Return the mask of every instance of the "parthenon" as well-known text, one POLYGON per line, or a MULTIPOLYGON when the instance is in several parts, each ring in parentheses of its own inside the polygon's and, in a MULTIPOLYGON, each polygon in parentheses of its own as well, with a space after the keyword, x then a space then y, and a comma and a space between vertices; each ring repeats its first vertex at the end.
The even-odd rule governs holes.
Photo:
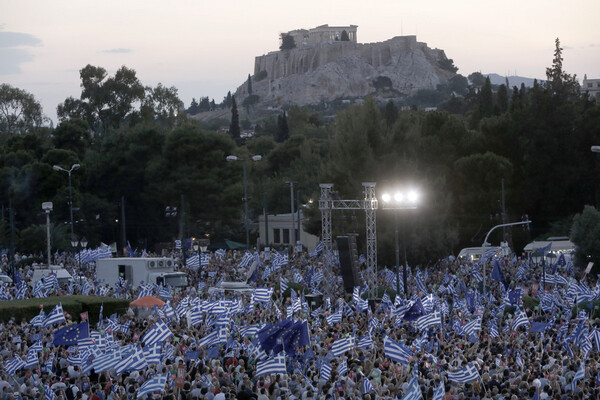
POLYGON ((301 29, 293 30, 281 35, 289 35, 293 37, 296 44, 298 46, 332 42, 341 40, 344 30, 347 34, 349 42, 357 43, 357 25, 343 26, 330 26, 326 24, 310 29, 301 29))

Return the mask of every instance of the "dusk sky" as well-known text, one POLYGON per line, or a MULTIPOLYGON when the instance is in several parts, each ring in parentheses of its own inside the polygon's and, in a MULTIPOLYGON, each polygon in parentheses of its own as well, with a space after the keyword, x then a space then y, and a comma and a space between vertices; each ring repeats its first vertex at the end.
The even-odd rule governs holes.
POLYGON ((571 2, 547 0, 496 1, 478 0, 409 2, 394 0, 308 0, 292 2, 277 0, 224 0, 220 1, 186 0, 161 1, 157 0, 0 0, 0 81, 32 93, 43 106, 44 114, 56 121, 56 106, 70 95, 77 98, 81 95, 79 70, 88 64, 105 68, 112 75, 122 64, 134 70, 144 86, 177 86, 181 100, 188 107, 193 97, 208 96, 219 104, 229 90, 234 91, 253 71, 255 56, 278 50, 280 33, 299 28, 311 28, 321 25, 358 25, 358 42, 363 43, 383 41, 399 35, 416 35, 418 41, 427 43, 429 47, 443 49, 464 76, 476 71, 545 79, 545 69, 552 64, 555 38, 559 38, 564 49, 564 70, 582 80, 585 73, 590 78, 600 78, 600 0, 578 0, 571 2))

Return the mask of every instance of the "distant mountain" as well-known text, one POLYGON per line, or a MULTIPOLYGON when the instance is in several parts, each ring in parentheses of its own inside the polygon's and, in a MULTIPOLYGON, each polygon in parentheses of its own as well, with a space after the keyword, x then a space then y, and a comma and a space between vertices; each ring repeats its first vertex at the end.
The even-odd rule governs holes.
MULTIPOLYGON (((492 85, 500 85, 506 83, 506 78, 508 78, 509 84, 509 89, 515 86, 520 87, 522 83, 527 87, 533 87, 534 78, 529 78, 518 76, 507 76, 509 77, 498 75, 500 74, 492 73, 488 74, 482 73, 483 76, 489 76, 492 85)), ((543 80, 538 79, 538 82, 543 82, 543 80)))

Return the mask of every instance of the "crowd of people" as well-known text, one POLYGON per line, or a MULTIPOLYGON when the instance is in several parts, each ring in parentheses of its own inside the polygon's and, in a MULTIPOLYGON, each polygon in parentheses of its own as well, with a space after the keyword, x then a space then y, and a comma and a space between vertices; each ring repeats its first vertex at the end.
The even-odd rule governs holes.
MULTIPOLYGON (((600 399, 600 321, 593 301, 600 296, 600 286, 589 274, 577 273, 570 262, 543 269, 526 259, 491 256, 478 262, 462 260, 442 260, 432 266, 408 268, 398 273, 387 268, 372 272, 362 265, 360 286, 346 291, 336 257, 330 253, 310 254, 303 252, 287 254, 258 252, 254 254, 231 252, 212 253, 207 265, 189 266, 173 255, 190 278, 190 286, 179 290, 148 285, 132 288, 125 283, 109 288, 94 279, 94 262, 78 266, 77 261, 63 254, 59 260, 75 276, 84 276, 85 282, 73 282, 50 288, 45 295, 99 294, 131 299, 150 293, 166 302, 161 308, 124 310, 120 315, 90 316, 89 333, 95 351, 89 352, 82 342, 70 346, 53 343, 58 330, 80 322, 77 315, 46 326, 4 315, 0 328, 0 362, 4 369, 0 376, 1 399, 112 400, 155 398, 175 400, 256 399, 260 400, 375 399, 504 399, 600 399), (158 326, 168 326, 167 337, 159 342, 160 356, 132 366, 102 370, 93 362, 114 352, 123 361, 136 346, 148 351, 151 331, 158 326), (209 287, 218 287, 221 281, 248 281, 254 292, 209 291, 209 287), (27 365, 13 371, 15 355, 27 365), (486 286, 482 286, 483 263, 487 263, 486 286), (406 292, 401 274, 408 273, 406 292)), ((18 283, 1 286, 6 302, 17 297, 18 283)), ((25 266, 18 271, 25 283, 31 279, 33 267, 25 266)), ((33 297, 32 285, 28 283, 26 297, 33 297)))

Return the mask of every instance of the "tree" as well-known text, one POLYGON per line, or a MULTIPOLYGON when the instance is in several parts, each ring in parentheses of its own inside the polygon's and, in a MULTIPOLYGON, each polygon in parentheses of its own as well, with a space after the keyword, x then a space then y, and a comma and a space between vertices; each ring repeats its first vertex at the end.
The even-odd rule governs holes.
POLYGON ((496 106, 499 114, 506 112, 508 109, 508 90, 506 85, 502 84, 498 89, 496 106))
POLYGON ((282 143, 286 141, 289 137, 289 130, 287 122, 287 118, 284 110, 283 115, 278 116, 277 127, 277 131, 275 137, 275 141, 278 143, 282 143))
POLYGON ((86 146, 89 142, 90 137, 89 136, 88 126, 86 122, 80 119, 70 119, 60 123, 54 131, 52 137, 52 142, 57 149, 61 149, 70 150, 78 154, 79 158, 83 158, 85 152, 86 146))
POLYGON ((340 41, 350 41, 349 36, 346 30, 343 30, 341 34, 340 41))
POLYGON ((253 91, 252 86, 252 81, 251 76, 252 75, 248 74, 247 83, 247 89, 248 95, 252 95, 253 91))
POLYGON ((479 95, 479 109, 481 116, 489 116, 493 115, 494 106, 493 101, 493 96, 490 79, 489 77, 486 77, 485 82, 483 86, 479 95))
POLYGON ((386 121, 387 126, 389 127, 393 125, 394 124, 398 117, 398 110, 393 101, 389 100, 385 107, 384 112, 384 117, 386 121))
POLYGON ((474 72, 468 76, 469 81, 475 86, 478 87, 482 87, 485 83, 485 81, 486 77, 484 76, 479 72, 474 72))
POLYGON ((573 223, 569 237, 572 242, 576 245, 575 260, 576 265, 582 268, 587 265, 587 263, 591 261, 597 264, 600 262, 600 213, 594 206, 586 205, 582 213, 578 214, 574 217, 573 223))
POLYGON ((230 91, 229 90, 227 94, 224 98, 222 104, 222 106, 226 108, 230 108, 232 105, 232 95, 230 91))
POLYGON ((296 47, 296 44, 294 39, 292 35, 286 34, 282 34, 281 37, 281 41, 280 50, 288 50, 292 49, 296 47))
POLYGON ((200 112, 199 108, 199 104, 197 103, 195 98, 193 98, 189 108, 187 110, 188 114, 193 115, 194 115, 200 112))
POLYGON ((563 60, 561 47, 559 38, 555 38, 555 48, 553 62, 552 66, 546 69, 547 82, 546 84, 549 90, 556 96, 564 97, 577 96, 579 92, 579 85, 575 75, 570 75, 563 71, 562 64, 563 60))
POLYGON ((235 99, 235 96, 232 96, 231 117, 231 121, 229 131, 230 136, 234 139, 234 140, 239 141, 240 137, 240 133, 239 116, 237 106, 235 99))
POLYGON ((142 103, 140 111, 145 121, 152 121, 157 122, 166 126, 173 127, 176 119, 181 109, 183 109, 183 102, 179 99, 177 88, 173 87, 167 88, 160 83, 154 88, 146 87, 146 95, 142 103))
POLYGON ((42 126, 44 119, 42 113, 42 108, 40 104, 33 95, 25 91, 11 86, 7 84, 0 84, 0 134, 21 134, 42 126))

